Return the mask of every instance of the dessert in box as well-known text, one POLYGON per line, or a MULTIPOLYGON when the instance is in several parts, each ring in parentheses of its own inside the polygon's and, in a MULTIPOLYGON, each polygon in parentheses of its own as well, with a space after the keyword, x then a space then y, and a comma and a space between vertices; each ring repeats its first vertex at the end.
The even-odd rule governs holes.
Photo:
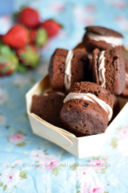
MULTIPOLYGON (((80 158, 83 158, 92 156, 96 156, 100 155, 100 152, 104 149, 104 145, 112 131, 116 129, 117 129, 118 125, 120 121, 123 121, 127 115, 128 109, 128 103, 121 111, 109 125, 104 133, 93 135, 78 137, 75 135, 62 128, 57 127, 49 123, 35 114, 31 113, 32 97, 32 96, 36 94, 37 95, 46 91, 50 88, 50 85, 48 76, 46 76, 31 89, 26 95, 27 112, 32 129, 33 133, 54 143, 63 148, 67 151, 71 153, 80 158)), ((127 100, 126 98, 125 100, 121 98, 120 103, 121 107, 125 105, 125 104, 127 100)))
POLYGON ((84 49, 73 50, 61 49, 56 49, 51 58, 49 68, 49 72, 51 84, 54 89, 60 89, 60 90, 64 89, 69 90, 73 83, 77 81, 81 81, 85 79, 88 65, 87 64, 87 57, 86 53, 84 49))
POLYGON ((99 26, 87 26, 85 29, 86 31, 82 40, 82 43, 86 48, 87 53, 90 64, 91 67, 92 65, 92 53, 95 48, 97 48, 101 50, 104 50, 118 47, 119 49, 123 50, 122 42, 123 36, 122 34, 116 31, 105 27, 99 26))
POLYGON ((112 48, 114 49, 104 50, 100 51, 99 49, 94 49, 92 57, 93 62, 92 69, 94 72, 94 80, 96 83, 101 85, 102 87, 107 89, 111 91, 111 93, 118 95, 122 93, 125 86, 125 68, 124 61, 121 54, 120 49, 116 48, 112 48))
POLYGON ((99 48, 101 50, 109 49, 114 47, 118 47, 122 46, 122 41, 123 35, 120 33, 116 31, 105 27, 97 26, 87 26, 86 28, 86 32, 83 38, 83 43, 85 46, 88 52, 90 52, 94 50, 92 49, 99 48))
POLYGON ((33 102, 31 108, 31 112, 34 113, 40 117, 44 119, 48 122, 52 124, 56 125, 60 127, 62 126, 61 121, 59 115, 61 107, 62 109, 63 102, 65 95, 65 94, 61 92, 51 91, 47 91, 40 95, 33 95, 33 99, 32 97, 33 102))
POLYGON ((90 82, 79 82, 75 83, 69 94, 65 97, 63 106, 60 114, 61 118, 61 119, 66 127, 67 128, 69 128, 69 131, 76 134, 78 136, 92 135, 94 134, 103 133, 112 117, 113 113, 113 109, 114 103, 115 102, 114 97, 109 91, 94 83, 90 82))
POLYGON ((104 146, 105 142, 110 136, 112 131, 118 127, 118 122, 127 116, 128 108, 127 97, 122 97, 124 90, 126 87, 126 60, 122 54, 124 49, 120 42, 122 37, 119 33, 107 28, 100 27, 91 27, 87 27, 87 34, 89 33, 98 34, 98 38, 96 41, 100 41, 100 44, 95 44, 94 49, 91 50, 91 66, 88 57, 88 53, 86 45, 83 42, 78 44, 73 50, 60 49, 56 49, 51 58, 49 66, 49 74, 39 82, 26 94, 27 110, 32 129, 34 133, 53 142, 79 158, 99 155, 104 146), (106 44, 105 50, 102 50, 102 38, 108 36, 105 38, 106 44), (112 38, 112 37, 117 39, 113 41, 119 43, 115 45, 113 46, 108 40, 112 38), (90 72, 92 73, 93 79, 91 79, 90 72), (98 32, 99 28, 102 32, 98 32))

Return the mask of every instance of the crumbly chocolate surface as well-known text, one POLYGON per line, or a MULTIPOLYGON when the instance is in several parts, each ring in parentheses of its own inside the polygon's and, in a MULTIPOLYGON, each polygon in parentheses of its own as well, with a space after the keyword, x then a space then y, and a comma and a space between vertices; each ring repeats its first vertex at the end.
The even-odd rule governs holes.
MULTIPOLYGON (((122 47, 122 48, 120 49, 122 56, 124 60, 125 66, 125 73, 128 74, 128 48, 127 48, 123 46, 122 47)), ((122 96, 127 97, 128 97, 128 81, 126 78, 125 83, 125 88, 123 89, 122 96)))
POLYGON ((54 125, 61 127, 62 125, 60 119, 60 111, 62 107, 63 103, 64 96, 54 91, 51 91, 44 94, 38 95, 33 95, 32 101, 31 112, 34 113, 43 119, 54 125))
MULTIPOLYGON (((111 91, 111 93, 118 95, 121 94, 125 86, 125 67, 124 60, 121 55, 120 49, 116 48, 112 48, 114 49, 106 50, 105 53, 105 74, 106 86, 105 88, 111 91)), ((98 84, 100 85, 101 84, 99 78, 98 71, 99 67, 99 63, 98 62, 99 56, 101 52, 99 49, 95 49, 93 52, 93 66, 92 64, 94 75, 94 81, 98 84)))
MULTIPOLYGON (((84 99, 73 99, 64 103, 61 112, 61 119, 66 129, 67 127, 69 131, 74 133, 78 136, 80 136, 96 134, 104 132, 107 126, 108 122, 108 116, 105 110, 101 108, 101 106, 96 103, 93 103, 89 101, 85 101, 84 99)), ((75 83, 72 89, 71 88, 71 92, 80 93, 91 93, 95 95, 99 98, 103 100, 113 108, 114 103, 114 99, 113 95, 109 94, 111 93, 105 89, 94 83, 88 82, 81 82, 79 83, 75 83)))
MULTIPOLYGON (((49 67, 49 72, 51 84, 54 89, 64 89, 64 79, 65 63, 68 52, 68 50, 64 49, 56 49, 56 50, 52 56, 51 59, 49 67)), ((86 74, 88 74, 88 62, 87 55, 85 49, 80 49, 74 50, 73 55, 73 57, 71 61, 71 85, 72 85, 77 81, 81 81, 86 79, 86 74)))
POLYGON ((58 49, 60 48, 56 49, 51 58, 49 66, 49 75, 51 84, 54 89, 60 89, 60 90, 64 89, 64 77, 65 63, 66 57, 68 53, 68 50, 66 49, 58 49))

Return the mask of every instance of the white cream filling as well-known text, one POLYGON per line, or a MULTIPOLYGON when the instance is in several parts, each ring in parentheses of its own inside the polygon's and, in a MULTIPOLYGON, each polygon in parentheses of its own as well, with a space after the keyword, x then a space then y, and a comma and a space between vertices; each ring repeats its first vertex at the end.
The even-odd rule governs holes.
POLYGON ((99 67, 98 69, 99 79, 101 83, 101 85, 102 87, 106 88, 106 84, 105 71, 106 71, 105 66, 105 51, 101 51, 100 55, 98 59, 99 67))
POLYGON ((87 54, 89 59, 92 59, 92 54, 89 53, 87 54))
POLYGON ((125 80, 128 81, 128 73, 126 73, 125 76, 125 80))
POLYGON ((43 93, 43 96, 48 96, 48 93, 46 92, 47 93, 43 93))
POLYGON ((88 33, 88 37, 93 40, 98 41, 106 41, 104 42, 108 43, 112 45, 112 47, 116 47, 117 46, 122 45, 122 38, 120 38, 112 36, 104 36, 91 33, 88 33))
POLYGON ((64 96, 65 94, 61 92, 55 92, 59 95, 64 96))
POLYGON ((113 113, 113 111, 111 107, 107 103, 100 99, 98 97, 91 93, 74 93, 72 92, 68 94, 65 98, 63 102, 65 103, 71 100, 76 99, 82 99, 86 101, 91 101, 91 102, 99 104, 101 108, 105 110, 108 115, 108 120, 110 121, 112 117, 113 113))
POLYGON ((65 88, 68 90, 71 86, 71 61, 73 57, 73 50, 69 50, 66 58, 65 65, 64 81, 65 88))
MULTIPOLYGON (((64 93, 58 91, 55 93, 62 96, 66 95, 64 93)), ((43 93, 43 96, 48 96, 49 94, 50 93, 47 92, 43 93)))

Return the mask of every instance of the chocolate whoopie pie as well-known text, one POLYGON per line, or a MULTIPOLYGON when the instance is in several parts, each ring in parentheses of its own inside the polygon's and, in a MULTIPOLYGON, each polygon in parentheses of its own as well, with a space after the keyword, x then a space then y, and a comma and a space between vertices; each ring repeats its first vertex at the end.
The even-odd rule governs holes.
POLYGON ((121 94, 125 86, 125 68, 124 59, 123 59, 121 54, 120 49, 116 48, 112 48, 114 49, 100 51, 99 49, 95 49, 93 52, 93 64, 92 66, 94 74, 94 81, 98 84, 107 89, 112 93, 117 95, 121 94))
POLYGON ((93 50, 93 49, 97 48, 101 50, 111 49, 111 48, 115 47, 122 46, 122 41, 123 35, 120 33, 116 31, 105 27, 99 26, 88 26, 84 29, 86 29, 86 32, 83 38, 83 43, 85 46, 88 52, 92 52, 93 50))
POLYGON ((88 66, 87 59, 88 61, 87 56, 85 50, 85 49, 70 50, 64 49, 56 49, 51 58, 50 64, 49 67, 49 72, 50 80, 51 84, 54 89, 64 89, 69 90, 73 83, 77 81, 81 81, 85 79, 87 71, 88 66))
POLYGON ((73 85, 73 86, 70 93, 65 97, 63 106, 60 113, 61 119, 65 127, 66 128, 71 132, 77 135, 78 136, 91 135, 100 133, 104 132, 106 128, 109 121, 111 120, 113 112, 113 108, 115 100, 113 95, 107 90, 96 84, 91 82, 78 82, 73 85))
POLYGON ((50 123, 60 127, 62 126, 60 119, 60 111, 62 107, 63 103, 63 100, 65 96, 64 93, 60 92, 51 91, 47 92, 46 92, 40 95, 33 95, 32 101, 31 112, 37 115, 43 119, 49 122, 50 123))

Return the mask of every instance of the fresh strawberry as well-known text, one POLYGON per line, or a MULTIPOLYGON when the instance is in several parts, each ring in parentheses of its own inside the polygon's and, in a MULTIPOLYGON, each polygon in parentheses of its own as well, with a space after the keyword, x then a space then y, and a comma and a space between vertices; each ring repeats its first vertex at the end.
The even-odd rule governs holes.
POLYGON ((43 22, 40 23, 40 27, 44 28, 46 31, 48 35, 48 37, 52 38, 53 37, 57 35, 61 29, 62 27, 60 24, 55 21, 51 19, 50 19, 48 20, 47 20, 43 22))
POLYGON ((4 76, 13 74, 17 69, 18 65, 18 59, 14 52, 14 51, 11 50, 8 46, 2 45, 0 47, 0 76, 4 76))
POLYGON ((32 30, 30 33, 30 44, 35 45, 39 47, 46 45, 48 38, 47 32, 42 28, 40 28, 36 30, 32 30))
POLYGON ((14 48, 19 48, 24 47, 27 43, 29 38, 29 34, 27 29, 22 26, 18 24, 14 25, 3 37, 3 42, 8 45, 14 48))
POLYGON ((32 46, 29 45, 25 47, 17 50, 17 56, 19 57, 19 61, 26 67, 33 68, 37 67, 37 66, 39 63, 40 59, 40 55, 37 49, 33 46, 32 46))
POLYGON ((35 9, 28 7, 26 8, 25 8, 19 13, 18 17, 18 21, 23 24, 27 27, 31 28, 35 27, 39 24, 40 18, 39 14, 35 9))
MULTIPOLYGON (((4 64, 0 64, 0 77, 7 76, 8 76, 14 73, 14 71, 15 71, 13 67, 11 67, 11 65, 9 61, 4 64)), ((0 58, 1 60, 1 55, 0 58)))

